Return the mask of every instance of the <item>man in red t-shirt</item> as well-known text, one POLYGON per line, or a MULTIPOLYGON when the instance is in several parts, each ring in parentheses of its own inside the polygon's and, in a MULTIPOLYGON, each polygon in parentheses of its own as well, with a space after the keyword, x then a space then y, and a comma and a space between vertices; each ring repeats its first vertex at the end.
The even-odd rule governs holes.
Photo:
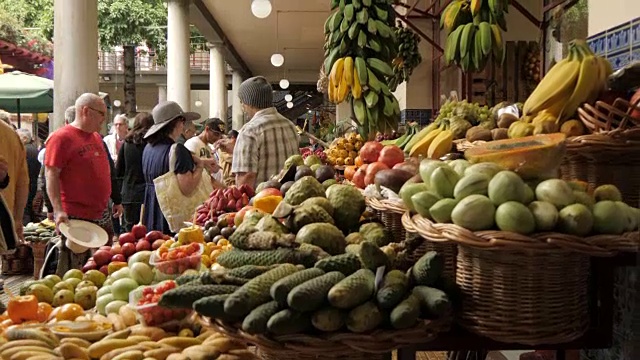
MULTIPOLYGON (((75 119, 72 123, 61 128, 54 132, 47 141, 45 158, 47 189, 53 208, 56 225, 67 221, 71 217, 91 221, 100 224, 105 221, 104 216, 112 191, 112 185, 110 159, 102 139, 98 132, 104 123, 107 110, 105 103, 98 95, 88 93, 80 96, 75 103, 76 115, 75 119)), ((114 218, 122 213, 122 206, 118 201, 114 201, 113 212, 114 218)))

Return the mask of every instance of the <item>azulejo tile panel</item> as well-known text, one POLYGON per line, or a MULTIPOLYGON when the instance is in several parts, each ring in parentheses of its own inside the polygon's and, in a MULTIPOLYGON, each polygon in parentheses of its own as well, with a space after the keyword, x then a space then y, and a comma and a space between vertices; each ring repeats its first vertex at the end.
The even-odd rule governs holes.
POLYGON ((406 109, 401 111, 401 123, 412 122, 416 122, 422 125, 427 125, 431 121, 433 110, 431 109, 406 109))
POLYGON ((587 42, 591 49, 597 54, 606 57, 611 63, 615 71, 635 61, 640 61, 640 17, 636 19, 626 22, 600 33, 594 35, 588 38, 587 42))

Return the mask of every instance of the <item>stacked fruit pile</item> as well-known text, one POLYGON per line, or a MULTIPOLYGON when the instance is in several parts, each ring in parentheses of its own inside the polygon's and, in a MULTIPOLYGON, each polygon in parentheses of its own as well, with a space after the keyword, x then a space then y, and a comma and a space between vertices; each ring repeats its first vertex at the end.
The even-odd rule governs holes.
POLYGON ((508 131, 510 138, 524 137, 535 134, 547 134, 560 131, 569 136, 580 136, 586 131, 579 120, 571 120, 580 106, 584 103, 593 103, 605 88, 609 76, 612 72, 611 64, 604 58, 594 54, 584 40, 574 40, 569 45, 569 55, 558 63, 546 74, 526 101, 523 108, 524 116, 518 121, 511 124, 508 131))
POLYGON ((386 0, 341 0, 332 2, 332 13, 325 23, 325 54, 324 71, 329 74, 328 95, 331 102, 338 103, 351 99, 356 120, 367 138, 372 137, 378 132, 387 133, 397 129, 400 112, 398 101, 391 92, 386 79, 394 75, 391 64, 396 55, 397 47, 393 27, 395 19, 395 13, 391 4, 386 0))
POLYGON ((391 91, 395 91, 398 85, 406 81, 408 81, 414 69, 418 67, 422 61, 422 58, 419 51, 420 36, 407 27, 403 23, 398 22, 394 30, 396 38, 398 42, 398 56, 392 61, 394 74, 388 79, 388 84, 391 91))
POLYGON ((210 194, 210 198, 203 203, 196 211, 197 213, 196 224, 202 226, 204 225, 206 221, 217 221, 219 216, 228 212, 234 212, 238 211, 249 204, 249 200, 254 196, 254 190, 246 184, 239 187, 234 186, 224 189, 216 189, 210 194))
POLYGON ((459 159, 448 162, 424 160, 420 163, 419 172, 422 182, 405 184, 400 191, 404 204, 413 211, 438 223, 452 223, 473 231, 496 229, 522 234, 553 231, 580 236, 595 234, 620 234, 638 229, 639 210, 624 203, 619 190, 614 185, 603 185, 588 193, 586 183, 556 179, 537 180, 527 182, 514 172, 490 162, 471 164, 466 160, 459 159))
POLYGON ((536 84, 540 81, 541 77, 541 51, 540 46, 538 42, 530 42, 528 45, 526 57, 523 66, 523 71, 525 79, 531 83, 536 84))
POLYGON ((362 138, 359 134, 349 133, 342 137, 338 138, 334 140, 326 151, 328 156, 327 158, 330 164, 337 166, 348 165, 354 165, 356 160, 357 154, 363 144, 362 138))
POLYGON ((34 295, 40 303, 46 303, 55 307, 59 307, 68 304, 78 304, 84 309, 89 309, 95 307, 97 293, 105 281, 106 276, 98 270, 90 270, 85 273, 77 269, 73 269, 65 273, 62 279, 56 275, 49 275, 42 279, 33 281, 28 281, 23 284, 20 289, 20 295, 34 295))
MULTIPOLYGON (((390 174, 394 174, 399 170, 412 166, 410 162, 405 163, 404 153, 400 147, 396 145, 384 145, 378 142, 371 141, 366 143, 361 149, 359 157, 363 163, 359 166, 347 167, 345 170, 345 178, 353 182, 357 187, 362 189, 369 185, 374 184, 375 179, 385 177, 390 174)), ((403 178, 402 182, 408 180, 411 176, 403 178)))
POLYGON ((48 220, 38 223, 28 223, 25 227, 24 225, 23 233, 25 241, 33 243, 46 243, 52 239, 55 235, 55 223, 48 220))
POLYGON ((136 325, 106 334, 111 325, 98 315, 90 319, 83 316, 74 322, 68 321, 50 327, 25 327, 15 326, 5 331, 0 339, 0 356, 4 359, 60 360, 65 359, 100 359, 113 360, 156 359, 179 360, 190 359, 253 360, 257 358, 244 345, 236 342, 221 334, 209 330, 201 331, 199 326, 186 325, 176 334, 167 332, 161 328, 136 325))
POLYGON ((300 148, 300 153, 303 159, 307 159, 305 158, 312 156, 316 156, 323 164, 327 159, 325 158, 327 158, 326 154, 323 149, 319 148, 313 151, 310 147, 300 148))
POLYGON ((454 0, 442 12, 440 26, 448 31, 444 52, 446 64, 454 63, 460 66, 463 71, 482 71, 485 67, 490 55, 501 62, 505 59, 505 47, 502 31, 507 31, 505 15, 508 11, 508 1, 504 0, 454 0))
POLYGON ((451 310, 447 294, 441 290, 450 286, 441 276, 443 261, 435 252, 428 253, 417 262, 408 274, 394 269, 394 264, 403 253, 390 242, 392 237, 380 223, 359 223, 365 207, 364 198, 358 190, 348 185, 334 185, 325 191, 321 184, 312 177, 305 177, 294 183, 273 215, 257 214, 244 220, 229 240, 234 249, 219 256, 218 261, 225 269, 178 277, 178 287, 163 294, 158 304, 172 308, 193 309, 202 315, 241 324, 243 330, 252 334, 268 334, 277 335, 306 332, 313 328, 327 332, 339 331, 346 327, 348 331, 362 333, 388 326, 394 329, 404 329, 414 326, 422 317, 437 318, 451 310), (374 271, 385 272, 381 285, 376 291, 374 271))

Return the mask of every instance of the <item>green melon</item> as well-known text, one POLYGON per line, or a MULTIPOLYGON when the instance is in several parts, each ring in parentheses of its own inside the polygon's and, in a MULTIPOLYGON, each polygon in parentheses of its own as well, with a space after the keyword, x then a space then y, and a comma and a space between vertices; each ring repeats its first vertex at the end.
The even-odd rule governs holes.
POLYGON ((447 166, 447 164, 441 161, 429 159, 425 159, 420 162, 419 168, 419 172, 420 176, 425 184, 430 187, 430 183, 431 175, 436 168, 443 166, 447 166))
POLYGON ((601 234, 611 234, 615 235, 623 233, 627 226, 627 215, 626 208, 619 206, 616 202, 608 200, 596 202, 593 208, 594 231, 601 234))
POLYGON ((461 200, 454 208, 451 215, 452 221, 455 224, 473 231, 478 231, 490 229, 494 226, 495 207, 493 203, 487 196, 474 194, 461 200))
POLYGON ((493 178, 497 173, 505 169, 500 166, 493 163, 479 163, 468 166, 465 170, 464 175, 466 176, 473 173, 480 173, 484 174, 489 177, 489 179, 493 178))
POLYGON ((411 198, 414 207, 417 213, 424 217, 430 217, 429 209, 438 201, 443 198, 435 192, 429 191, 424 191, 413 195, 411 198))
POLYGON ((451 218, 452 212, 458 202, 458 200, 447 198, 438 201, 428 210, 433 220, 438 223, 451 223, 451 218))
POLYGON ((458 159, 454 160, 447 164, 461 177, 464 176, 465 170, 471 165, 467 160, 463 159, 458 159))
POLYGON ((496 209, 495 218, 496 224, 500 230, 505 231, 513 232, 521 234, 530 234, 535 230, 536 226, 533 214, 531 212, 527 207, 521 203, 513 201, 509 201, 502 204, 496 209))
POLYGON ((557 208, 552 204, 547 202, 541 201, 532 201, 528 207, 532 214, 535 221, 536 227, 537 232, 545 232, 552 231, 556 227, 558 220, 558 216, 559 216, 557 208))
POLYGON ((590 210, 584 204, 574 204, 567 206, 560 210, 559 215, 558 226, 561 232, 568 234, 579 236, 585 236, 592 232, 594 221, 593 216, 590 210))
POLYGON ((598 201, 608 200, 613 201, 622 201, 622 195, 620 191, 616 186, 610 184, 606 184, 597 187, 594 191, 594 198, 598 201))
POLYGON ((421 183, 405 183, 399 191, 399 195, 403 201, 404 205, 412 211, 416 211, 410 198, 417 193, 430 190, 427 184, 421 183))
POLYGON ((548 179, 538 184, 535 190, 535 194, 538 201, 545 201, 554 204, 558 209, 562 209, 567 206, 575 202, 575 196, 572 189, 564 180, 558 179, 548 179))
POLYGON ((525 199, 525 187, 526 185, 519 175, 514 172, 505 170, 498 173, 490 180, 488 187, 488 196, 493 202, 497 206, 509 201, 514 201, 523 203, 525 199))
POLYGON ((489 177, 485 174, 481 173, 471 173, 461 178, 457 183, 454 189, 454 198, 459 200, 473 194, 487 195, 489 182, 490 181, 489 177))
POLYGON ((451 167, 447 166, 442 166, 437 168, 432 172, 430 180, 430 186, 431 190, 435 192, 444 198, 452 198, 453 196, 455 186, 460 179, 460 177, 451 167))

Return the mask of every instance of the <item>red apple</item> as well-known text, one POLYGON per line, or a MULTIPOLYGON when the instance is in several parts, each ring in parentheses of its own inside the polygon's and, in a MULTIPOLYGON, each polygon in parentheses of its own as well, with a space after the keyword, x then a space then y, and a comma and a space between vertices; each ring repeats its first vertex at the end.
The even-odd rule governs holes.
POLYGON ((121 245, 117 243, 111 247, 111 251, 112 255, 121 254, 122 252, 121 245))
POLYGON ((124 255, 122 254, 115 254, 117 255, 113 255, 111 259, 112 262, 125 262, 126 260, 124 255))
POLYGON ((156 250, 158 249, 164 244, 165 240, 161 239, 157 239, 159 240, 155 240, 152 244, 152 250, 156 250))
POLYGON ((82 271, 85 272, 86 272, 90 270, 94 270, 97 269, 97 265, 96 263, 92 261, 89 261, 83 266, 82 271))
MULTIPOLYGON (((152 246, 150 242, 144 239, 139 241, 138 242, 136 245, 136 252, 147 250, 151 250, 152 248, 152 246)), ((157 239, 156 241, 158 241, 157 239)))
POLYGON ((171 239, 171 236, 169 235, 164 234, 162 238, 162 240, 167 240, 171 239))
POLYGON ((93 256, 94 260, 98 267, 100 267, 104 265, 106 265, 110 262, 112 255, 110 251, 108 250, 101 249, 97 251, 96 251, 93 256))
POLYGON ((140 223, 132 226, 131 232, 136 239, 140 239, 145 237, 145 235, 147 232, 146 226, 144 226, 144 225, 140 223))
POLYGON ((136 248, 134 244, 132 243, 127 243, 122 246, 122 254, 127 258, 134 254, 136 252, 136 248))
POLYGON ((158 239, 163 239, 164 235, 163 236, 162 232, 155 230, 148 232, 145 237, 146 240, 152 243, 154 241, 158 239))
POLYGON ((108 273, 108 265, 104 265, 99 268, 99 271, 106 275, 106 276, 110 275, 108 273))
POLYGON ((124 245, 126 243, 135 243, 136 239, 132 233, 124 233, 119 236, 119 240, 118 241, 120 245, 124 245))

